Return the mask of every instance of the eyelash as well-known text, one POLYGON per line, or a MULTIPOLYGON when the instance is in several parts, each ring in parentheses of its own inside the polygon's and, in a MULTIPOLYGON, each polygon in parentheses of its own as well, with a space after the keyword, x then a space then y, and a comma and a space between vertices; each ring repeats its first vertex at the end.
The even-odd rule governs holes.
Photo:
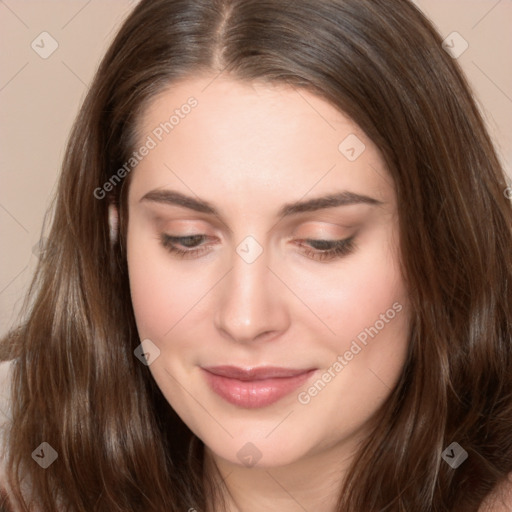
MULTIPOLYGON (((356 247, 354 240, 355 236, 341 240, 327 240, 305 239, 299 241, 311 244, 326 245, 330 247, 329 249, 319 250, 308 248, 304 251, 307 256, 318 261, 334 260, 346 256, 354 251, 356 247)), ((161 245, 170 252, 184 259, 198 257, 208 251, 208 248, 204 247, 189 249, 181 249, 176 247, 175 243, 181 243, 187 240, 207 239, 207 235, 191 235, 179 237, 165 234, 161 234, 160 239, 161 245)))

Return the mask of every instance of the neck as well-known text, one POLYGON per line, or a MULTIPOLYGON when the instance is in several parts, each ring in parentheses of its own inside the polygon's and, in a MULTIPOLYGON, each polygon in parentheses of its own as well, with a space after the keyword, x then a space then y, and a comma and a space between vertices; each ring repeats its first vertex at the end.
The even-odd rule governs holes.
MULTIPOLYGON (((206 445, 204 451, 204 477, 216 483, 215 487, 219 489, 226 504, 225 512, 255 512, 263 510, 280 510, 280 512, 295 512, 303 510, 321 510, 325 512, 336 512, 339 495, 345 479, 347 469, 353 458, 355 442, 350 445, 346 442, 333 446, 325 447, 322 451, 306 455, 299 460, 283 466, 249 467, 237 464, 217 456, 206 445)), ((220 511, 217 503, 208 508, 208 512, 220 511)))

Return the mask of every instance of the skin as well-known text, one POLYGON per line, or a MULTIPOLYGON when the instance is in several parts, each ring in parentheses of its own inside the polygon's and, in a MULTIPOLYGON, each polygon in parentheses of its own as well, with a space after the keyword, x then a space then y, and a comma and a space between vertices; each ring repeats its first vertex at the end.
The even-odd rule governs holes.
POLYGON ((339 487, 359 442, 368 434, 367 424, 396 384, 406 359, 408 335, 408 303, 398 255, 399 234, 395 190, 379 151, 358 126, 327 102, 302 89, 264 84, 243 84, 228 77, 199 76, 183 80, 154 99, 139 122, 140 143, 192 95, 199 104, 142 159, 130 177, 127 252, 132 300, 141 341, 148 338, 161 351, 148 368, 168 401, 193 432, 205 443, 207 468, 215 461, 226 480, 229 510, 260 511, 334 510, 339 487), (270 406, 248 410, 229 403, 210 390, 200 367, 227 364, 248 367, 270 365, 291 368, 318 368, 307 383, 270 406), (362 331, 374 324, 396 302, 403 308, 306 404, 298 402, 298 393, 307 389, 343 355, 362 331), (277 213, 285 203, 318 197, 344 190, 378 199, 380 205, 352 204, 280 218, 277 213), (197 212, 187 208, 142 199, 150 190, 173 190, 210 202, 219 212, 219 216, 197 212), (206 252, 183 260, 161 244, 161 233, 176 236, 203 234, 210 238, 199 242, 206 252), (297 242, 304 239, 337 240, 356 235, 354 252, 329 260, 314 260, 315 246, 297 242), (357 160, 350 162, 337 146, 352 133, 366 145, 357 160), (251 234, 263 252, 250 264, 235 250, 251 234), (252 468, 241 462, 236 453, 250 441, 262 456, 252 468))

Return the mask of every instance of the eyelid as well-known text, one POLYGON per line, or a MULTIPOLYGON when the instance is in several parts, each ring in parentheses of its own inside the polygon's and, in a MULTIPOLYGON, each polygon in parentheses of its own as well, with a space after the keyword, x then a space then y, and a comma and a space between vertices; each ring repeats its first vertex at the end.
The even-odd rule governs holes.
POLYGON ((338 222, 317 221, 311 221, 303 222, 294 227, 292 232, 292 236, 299 236, 303 239, 302 232, 313 232, 315 234, 309 238, 328 238, 330 237, 338 239, 346 235, 341 234, 345 233, 349 230, 355 229, 358 225, 357 223, 345 224, 338 222))
POLYGON ((191 212, 175 205, 164 205, 157 203, 143 203, 146 208, 146 213, 151 224, 155 227, 158 232, 180 233, 181 230, 189 230, 203 234, 207 232, 212 234, 226 231, 232 234, 232 230, 216 217, 209 217, 205 214, 198 212, 191 212))
MULTIPOLYGON (((337 261, 352 254, 357 248, 355 240, 357 235, 355 234, 347 238, 339 239, 312 238, 300 239, 294 240, 297 245, 303 247, 303 252, 307 258, 316 261, 323 261, 328 262, 337 261), (315 243, 325 243, 329 248, 320 249, 313 247, 315 243)), ((207 235, 199 233, 184 235, 169 235, 163 232, 159 238, 160 244, 170 252, 180 259, 196 259, 205 254, 211 253, 211 247, 207 244, 200 244, 189 248, 179 247, 180 241, 184 239, 205 239, 212 238, 207 235)))

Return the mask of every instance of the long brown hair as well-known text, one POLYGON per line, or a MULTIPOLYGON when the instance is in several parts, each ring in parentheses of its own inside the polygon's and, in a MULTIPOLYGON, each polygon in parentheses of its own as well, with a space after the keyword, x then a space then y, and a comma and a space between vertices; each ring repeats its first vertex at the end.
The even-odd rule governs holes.
POLYGON ((203 477, 203 447, 162 396, 148 370, 132 353, 140 343, 131 306, 125 250, 127 178, 102 200, 94 194, 127 161, 137 144, 137 121, 150 100, 177 81, 201 73, 224 73, 238 80, 290 85, 314 92, 354 120, 380 149, 395 184, 399 213, 401 262, 412 306, 409 352, 400 380, 375 418, 375 430, 362 447, 340 492, 338 511, 475 512, 486 496, 512 472, 512 210, 504 174, 469 87, 456 61, 443 50, 441 37, 419 10, 408 0, 142 0, 126 20, 104 58, 76 120, 67 147, 47 243, 27 298, 25 322, 2 341, 2 354, 13 362, 12 399, 13 422, 8 437, 11 499, 23 512, 29 509, 20 492, 19 476, 28 477, 39 510, 151 512, 210 509, 217 486, 203 477), (43 471, 30 455, 44 440, 58 452, 58 460, 43 471), (469 453, 466 461, 455 470, 442 459, 442 452, 454 441, 469 453), (120 237, 116 244, 109 242, 108 202, 120 206, 120 237))

